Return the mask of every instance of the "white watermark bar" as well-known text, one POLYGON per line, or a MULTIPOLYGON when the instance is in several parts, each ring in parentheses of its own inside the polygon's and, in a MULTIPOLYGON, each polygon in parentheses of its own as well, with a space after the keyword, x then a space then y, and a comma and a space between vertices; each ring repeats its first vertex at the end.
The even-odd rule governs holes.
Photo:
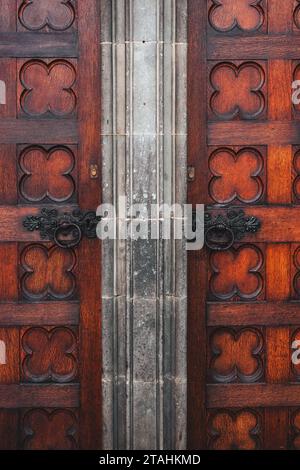
POLYGON ((109 239, 130 240, 157 240, 161 239, 166 240, 178 240, 185 239, 187 243, 186 250, 199 250, 203 248, 205 236, 204 233, 204 215, 205 207, 203 204, 199 204, 194 207, 190 204, 186 204, 182 206, 178 204, 171 205, 165 204, 151 204, 150 206, 146 204, 135 204, 128 206, 126 197, 120 197, 117 205, 118 209, 113 205, 109 204, 103 204, 98 207, 96 215, 102 217, 97 227, 97 237, 102 240, 109 239))

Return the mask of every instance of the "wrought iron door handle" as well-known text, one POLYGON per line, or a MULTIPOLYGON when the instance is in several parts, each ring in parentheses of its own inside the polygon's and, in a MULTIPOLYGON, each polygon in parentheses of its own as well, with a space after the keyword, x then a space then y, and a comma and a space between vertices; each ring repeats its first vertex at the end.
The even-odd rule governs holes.
POLYGON ((248 233, 255 233, 261 228, 261 223, 259 219, 253 216, 245 215, 244 210, 232 208, 227 210, 225 213, 214 215, 210 211, 205 212, 204 221, 205 242, 206 246, 212 250, 221 251, 230 249, 234 243, 240 241, 248 233))
POLYGON ((102 218, 93 211, 88 211, 84 212, 79 210, 75 210, 70 213, 64 213, 60 214, 58 210, 54 209, 42 208, 40 215, 28 216, 23 220, 23 226, 29 231, 39 230, 42 239, 52 240, 59 246, 63 248, 69 248, 76 247, 80 242, 83 236, 91 239, 97 237, 96 230, 97 225, 102 218))

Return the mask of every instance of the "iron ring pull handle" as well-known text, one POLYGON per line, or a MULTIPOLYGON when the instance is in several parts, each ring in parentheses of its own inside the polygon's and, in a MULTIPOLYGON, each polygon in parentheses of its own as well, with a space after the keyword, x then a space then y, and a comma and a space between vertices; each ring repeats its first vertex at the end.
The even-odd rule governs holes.
POLYGON ((23 221, 23 227, 32 232, 36 230, 40 232, 41 238, 54 241, 56 245, 62 248, 72 248, 78 246, 84 236, 90 239, 97 238, 96 228, 101 219, 94 211, 81 211, 77 209, 70 213, 65 212, 61 214, 58 210, 54 209, 43 208, 39 215, 27 216, 23 221))
POLYGON ((208 211, 205 212, 204 219, 204 233, 205 245, 210 249, 216 251, 224 251, 230 249, 234 243, 238 242, 244 238, 247 233, 255 233, 261 228, 261 223, 259 219, 253 216, 249 216, 245 214, 244 210, 241 209, 231 208, 220 214, 215 215, 208 211))

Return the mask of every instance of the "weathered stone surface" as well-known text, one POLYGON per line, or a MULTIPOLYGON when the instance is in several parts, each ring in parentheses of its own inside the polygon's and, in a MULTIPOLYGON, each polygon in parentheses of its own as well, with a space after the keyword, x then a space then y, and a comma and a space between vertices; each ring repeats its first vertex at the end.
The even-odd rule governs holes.
MULTIPOLYGON (((186 253, 183 241, 163 240, 161 236, 163 222, 156 213, 156 221, 160 236, 158 240, 119 240, 103 242, 103 416, 104 445, 106 449, 184 449, 186 445, 186 253)), ((149 208, 152 203, 184 204, 186 199, 186 104, 187 0, 101 0, 102 82, 102 137, 103 173, 103 202, 117 205, 117 229, 118 233, 130 220, 128 214, 123 215, 118 204, 119 196, 127 195, 127 204, 144 203, 149 208)), ((182 214, 176 211, 173 225, 177 219, 182 223, 182 214)))

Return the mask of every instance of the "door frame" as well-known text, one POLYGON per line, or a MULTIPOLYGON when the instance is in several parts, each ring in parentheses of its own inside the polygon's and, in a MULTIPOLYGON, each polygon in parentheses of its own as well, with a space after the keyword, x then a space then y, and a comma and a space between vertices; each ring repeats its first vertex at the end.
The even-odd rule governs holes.
MULTIPOLYGON (((188 301, 187 324, 187 444, 188 449, 206 449, 206 395, 205 391, 206 373, 206 305, 207 265, 207 251, 203 249, 199 251, 188 251, 187 283, 188 301)), ((208 178, 206 161, 207 149, 207 128, 206 124, 207 114, 207 69, 206 65, 207 23, 207 15, 206 6, 200 5, 199 0, 188 0, 188 57, 187 74, 188 94, 187 99, 188 121, 188 167, 194 167, 194 180, 188 183, 187 202, 194 205, 207 203, 207 188, 208 178)))

